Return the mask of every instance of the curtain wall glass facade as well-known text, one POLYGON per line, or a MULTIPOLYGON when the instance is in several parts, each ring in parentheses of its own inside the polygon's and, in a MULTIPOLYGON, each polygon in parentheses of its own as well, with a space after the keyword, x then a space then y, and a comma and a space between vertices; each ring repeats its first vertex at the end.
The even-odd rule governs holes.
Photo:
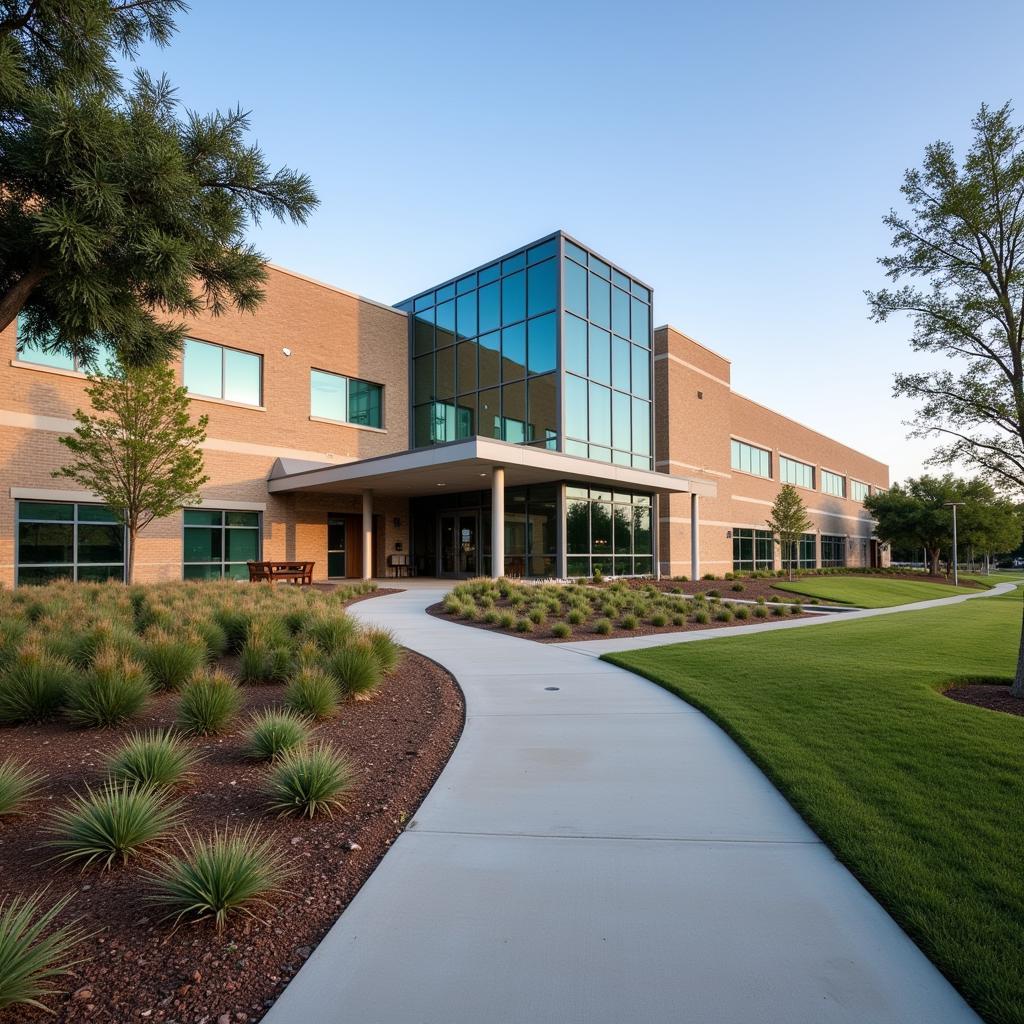
POLYGON ((588 576, 599 570, 606 575, 649 575, 653 572, 652 545, 652 499, 650 495, 569 485, 566 489, 567 505, 566 528, 567 550, 567 572, 569 576, 588 576))

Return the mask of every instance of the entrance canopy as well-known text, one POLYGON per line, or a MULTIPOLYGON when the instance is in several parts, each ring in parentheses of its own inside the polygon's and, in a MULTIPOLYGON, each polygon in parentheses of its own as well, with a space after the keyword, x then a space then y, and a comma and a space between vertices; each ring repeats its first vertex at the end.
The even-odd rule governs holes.
POLYGON ((716 484, 712 481, 608 464, 544 449, 480 437, 341 464, 323 464, 278 458, 267 483, 271 493, 312 492, 389 495, 411 497, 488 488, 494 467, 504 467, 504 484, 508 487, 558 481, 600 483, 623 490, 633 489, 656 493, 688 493, 710 497, 716 496, 716 484))

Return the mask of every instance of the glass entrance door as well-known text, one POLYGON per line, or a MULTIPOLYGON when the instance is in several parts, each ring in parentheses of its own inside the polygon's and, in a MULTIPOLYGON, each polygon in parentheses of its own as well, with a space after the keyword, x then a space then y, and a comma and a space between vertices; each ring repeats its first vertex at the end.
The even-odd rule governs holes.
POLYGON ((327 531, 327 574, 330 579, 345 578, 347 574, 346 547, 347 517, 343 514, 329 513, 327 531))
POLYGON ((479 576, 478 563, 478 513, 472 513, 442 514, 440 518, 440 547, 441 561, 440 570, 442 576, 479 576))

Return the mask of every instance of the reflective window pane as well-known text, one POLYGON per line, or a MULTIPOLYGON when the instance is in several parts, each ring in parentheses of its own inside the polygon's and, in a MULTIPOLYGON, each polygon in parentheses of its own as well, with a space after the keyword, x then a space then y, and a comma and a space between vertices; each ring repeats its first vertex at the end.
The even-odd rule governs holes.
POLYGON ((476 292, 472 292, 458 297, 456 305, 456 314, 457 332, 460 338, 471 338, 477 334, 477 297, 476 292))
POLYGON ((414 354, 419 355, 433 350, 434 344, 434 326, 431 320, 424 319, 420 314, 414 318, 413 334, 414 338, 414 354))
POLYGON ((611 326, 610 315, 610 286, 607 281, 591 273, 589 280, 589 297, 588 308, 590 321, 602 327, 607 328, 611 326))
POLYGON ((587 264, 588 256, 585 250, 568 240, 565 240, 565 250, 566 254, 585 266, 587 264))
POLYGON ((630 364, 631 360, 629 343, 621 338, 615 336, 612 340, 612 385, 627 392, 630 388, 630 364))
POLYGON ((382 406, 383 388, 379 385, 350 378, 348 382, 348 422, 358 425, 379 428, 383 426, 382 406))
POLYGON ((632 443, 631 426, 631 407, 632 403, 629 395, 616 391, 613 395, 613 408, 612 412, 613 432, 613 444, 615 448, 627 451, 631 450, 632 443))
POLYGON ((618 288, 612 288, 612 328, 615 333, 628 337, 630 326, 630 296, 618 288))
POLYGON ((448 301, 436 307, 435 313, 436 317, 435 343, 438 348, 452 345, 455 340, 455 301, 448 301))
POLYGON ((313 369, 310 376, 310 403, 311 415, 319 417, 343 421, 347 419, 347 379, 342 376, 313 369))
POLYGON ((515 380, 525 376, 526 366, 526 324, 518 324, 502 331, 502 380, 515 380))
POLYGON ((530 265, 537 263, 546 258, 557 254, 558 248, 558 238, 553 238, 530 249, 527 254, 527 260, 530 265))
POLYGON ((551 313, 528 321, 528 369, 530 374, 548 373, 556 368, 557 360, 557 322, 555 313, 551 313))
POLYGON ((611 337, 608 332, 591 324, 588 333, 589 375, 592 379, 606 384, 611 382, 611 337))
POLYGON ((635 395, 646 398, 650 398, 650 363, 651 355, 648 349, 633 345, 631 356, 632 368, 632 390, 635 395))
POLYGON ((589 420, 590 425, 589 436, 591 443, 609 447, 611 443, 611 392, 608 388, 592 382, 589 386, 590 415, 589 420))
POLYGON ((555 449, 557 445, 558 428, 557 423, 557 376, 553 373, 542 376, 531 378, 528 383, 529 440, 550 449, 555 449))
POLYGON ((502 397, 503 439, 513 443, 523 443, 528 440, 527 433, 526 398, 525 383, 521 381, 516 383, 504 385, 502 389, 502 397))
POLYGON ((221 347, 192 339, 186 339, 184 343, 183 364, 183 381, 187 390, 195 394, 218 398, 223 397, 223 363, 221 347))
POLYGON ((482 333, 491 331, 501 326, 500 303, 500 284, 496 282, 480 289, 478 295, 479 330, 482 333))
POLYGON ((503 279, 501 283, 502 295, 502 321, 503 325, 515 323, 526 317, 525 272, 519 272, 503 279))
POLYGON ((500 365, 501 331, 496 331, 482 336, 478 339, 479 347, 479 387, 487 387, 497 385, 500 380, 500 365))
POLYGON ((588 436, 588 386, 586 381, 568 373, 565 378, 565 421, 567 435, 585 440, 588 436))
POLYGON ((583 317, 587 317, 587 272, 571 260, 565 259, 563 263, 564 287, 564 295, 563 299, 565 308, 583 317))
POLYGON ((519 253, 502 261, 501 270, 503 275, 508 275, 515 271, 523 269, 526 264, 526 257, 525 253, 519 253))
POLYGON ((477 343, 473 341, 463 341, 457 347, 457 389, 460 394, 477 390, 477 343))
POLYGON ((501 269, 499 264, 492 264, 478 272, 478 282, 482 286, 490 282, 495 281, 500 277, 501 269))
POLYGON ((501 393, 499 389, 495 388, 479 392, 478 403, 479 408, 478 417, 479 423, 478 434, 483 437, 501 439, 501 418, 500 399, 501 393))
POLYGON ((563 320, 563 341, 565 364, 565 369, 585 377, 587 373, 587 355, 588 343, 586 322, 567 313, 563 320))
POLYGON ((534 315, 555 309, 557 302, 557 261, 552 259, 531 267, 528 272, 527 292, 528 296, 528 315, 534 315))
POLYGON ((650 346, 650 311, 647 304, 634 298, 631 301, 632 311, 630 336, 632 340, 648 347, 650 346))
POLYGON ((413 401, 418 404, 430 401, 434 398, 434 357, 432 354, 418 357, 414 359, 414 383, 413 388, 414 392, 413 401))
POLYGON ((261 358, 254 354, 231 349, 224 349, 224 399, 254 405, 261 405, 261 358))
POLYGON ((632 425, 633 451, 640 454, 649 455, 651 451, 650 443, 650 403, 634 398, 632 402, 632 425))
POLYGON ((435 398, 442 400, 454 397, 455 391, 455 370, 454 349, 449 347, 444 349, 439 349, 436 354, 435 377, 435 398))

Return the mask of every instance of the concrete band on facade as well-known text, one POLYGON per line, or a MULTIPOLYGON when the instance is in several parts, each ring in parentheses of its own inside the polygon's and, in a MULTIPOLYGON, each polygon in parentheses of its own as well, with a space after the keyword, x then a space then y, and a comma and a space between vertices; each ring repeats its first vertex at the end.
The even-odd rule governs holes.
MULTIPOLYGON (((730 390, 730 362, 672 327, 650 328, 648 338, 625 339, 590 322, 591 334, 632 349, 633 374, 650 372, 649 398, 632 396, 632 466, 605 461, 602 448, 572 440, 566 321, 584 316, 570 309, 567 274, 584 272, 591 295, 610 291, 612 304, 632 287, 633 319, 649 316, 653 297, 649 288, 559 232, 478 269, 480 283, 491 269, 523 263, 523 282, 530 280, 530 252, 559 267, 552 311, 522 322, 524 339, 535 320, 557 321, 555 366, 538 375, 522 366, 521 395, 531 395, 534 380, 545 381, 543 413, 512 418, 502 391, 502 423, 524 433, 534 443, 516 443, 474 433, 484 419, 484 338, 470 341, 476 392, 468 412, 454 398, 435 401, 430 415, 439 423, 452 408, 463 438, 422 442, 422 375, 415 376, 415 297, 396 308, 269 266, 265 301, 258 313, 200 317, 188 325, 188 338, 260 357, 259 401, 250 404, 212 395, 193 394, 194 413, 208 416, 204 485, 197 509, 258 518, 258 558, 314 561, 314 579, 384 576, 412 565, 420 575, 565 575, 583 563, 573 554, 572 510, 581 492, 599 506, 651 517, 650 541, 620 564, 656 573, 695 575, 733 568, 735 532, 761 530, 779 486, 782 456, 813 466, 814 488, 801 491, 814 525, 814 557, 821 564, 823 548, 849 566, 887 562, 862 503, 850 497, 854 480, 874 490, 889 488, 889 467, 730 390), (380 386, 380 425, 358 424, 315 415, 310 397, 313 371, 380 386), (732 467, 734 439, 768 451, 767 478, 732 467), (843 476, 845 497, 821 492, 822 470, 843 476), (542 491, 544 513, 539 519, 522 511, 542 491), (646 428, 638 418, 649 414, 649 445, 643 448, 646 428)), ((75 545, 89 532, 84 510, 95 497, 60 486, 51 475, 67 458, 57 438, 72 429, 75 409, 88 407, 85 375, 74 368, 51 366, 22 348, 14 324, 2 333, 0 581, 13 586, 27 550, 58 558, 71 528, 35 521, 38 515, 65 515, 56 506, 75 508, 75 545)), ((151 524, 138 538, 135 575, 142 581, 174 580, 189 574, 189 524, 184 511, 151 524)), ((596 370, 587 370, 591 400, 607 391, 596 370)), ((432 291, 436 308, 460 285, 454 279, 432 291)), ((486 371, 507 375, 511 362, 503 349, 486 371)), ((450 345, 452 366, 468 345, 459 333, 450 345)), ((433 366, 440 376, 442 347, 436 347, 433 366)), ((175 368, 184 382, 183 356, 175 368)))

